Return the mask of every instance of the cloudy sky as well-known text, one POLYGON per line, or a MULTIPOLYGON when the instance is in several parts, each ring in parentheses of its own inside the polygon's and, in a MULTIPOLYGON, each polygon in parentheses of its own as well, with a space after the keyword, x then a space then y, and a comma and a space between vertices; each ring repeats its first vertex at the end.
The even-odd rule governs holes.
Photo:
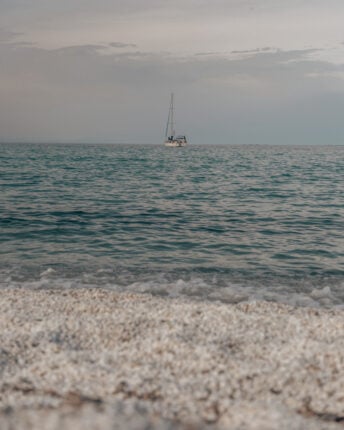
POLYGON ((103 142, 161 143, 164 133, 170 94, 175 91, 177 131, 188 134, 191 143, 343 144, 344 138, 344 0, 80 0, 0 0, 0 141, 103 142))

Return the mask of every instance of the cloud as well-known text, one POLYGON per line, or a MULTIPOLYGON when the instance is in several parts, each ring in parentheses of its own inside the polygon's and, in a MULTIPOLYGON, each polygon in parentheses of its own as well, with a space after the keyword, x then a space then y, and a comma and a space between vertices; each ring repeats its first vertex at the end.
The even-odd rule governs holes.
POLYGON ((88 44, 84 45, 76 45, 68 46, 56 49, 48 50, 41 49, 42 52, 47 51, 45 52, 50 52, 55 53, 61 55, 66 55, 70 56, 79 55, 94 55, 99 54, 99 52, 104 50, 107 49, 107 45, 91 44, 88 44))
POLYGON ((264 89, 266 98, 279 87, 279 91, 285 92, 286 88, 299 87, 301 82, 306 88, 308 84, 313 85, 317 78, 327 77, 330 84, 331 76, 341 76, 344 69, 343 65, 335 65, 331 63, 312 59, 312 55, 319 50, 311 49, 283 51, 279 50, 273 51, 266 48, 245 51, 249 56, 235 56, 213 52, 207 52, 186 56, 177 56, 168 52, 153 53, 148 51, 109 50, 109 44, 89 44, 85 45, 67 46, 57 49, 44 49, 30 46, 13 48, 8 45, 2 45, 1 54, 6 66, 1 72, 2 83, 10 78, 12 82, 15 77, 29 85, 35 81, 51 85, 74 86, 76 91, 83 83, 94 82, 95 87, 104 85, 145 86, 173 86, 204 85, 233 87, 236 92, 240 86, 240 91, 247 93, 264 89))
POLYGON ((260 48, 245 50, 233 50, 232 49, 231 54, 254 54, 262 52, 277 51, 278 51, 278 49, 270 47, 262 47, 264 48, 260 48))
POLYGON ((110 46, 114 48, 121 48, 119 49, 126 48, 136 48, 137 46, 136 44, 130 43, 114 42, 110 43, 109 42, 109 47, 110 46))
POLYGON ((210 52, 197 52, 193 55, 201 57, 202 56, 209 56, 220 55, 224 55, 224 53, 218 52, 214 52, 208 51, 210 52))
POLYGON ((7 43, 12 42, 18 39, 18 37, 24 36, 23 35, 23 33, 9 30, 2 28, 0 28, 0 43, 7 43))

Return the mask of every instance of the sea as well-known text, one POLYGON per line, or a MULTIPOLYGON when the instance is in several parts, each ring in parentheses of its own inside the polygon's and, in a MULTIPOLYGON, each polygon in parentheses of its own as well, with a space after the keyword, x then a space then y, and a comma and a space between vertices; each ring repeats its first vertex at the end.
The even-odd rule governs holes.
POLYGON ((0 144, 0 288, 52 289, 101 288, 120 291, 230 303, 264 300, 299 306, 344 308, 344 146, 191 145, 185 148, 166 148, 162 145, 90 144, 0 144))

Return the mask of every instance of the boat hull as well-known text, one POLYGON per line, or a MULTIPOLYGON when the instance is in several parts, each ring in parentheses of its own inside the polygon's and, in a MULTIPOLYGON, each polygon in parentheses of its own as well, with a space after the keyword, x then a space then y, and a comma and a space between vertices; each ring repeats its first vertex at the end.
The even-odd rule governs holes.
POLYGON ((174 140, 172 141, 165 141, 165 146, 168 147, 184 147, 188 144, 187 143, 186 141, 182 141, 174 140))

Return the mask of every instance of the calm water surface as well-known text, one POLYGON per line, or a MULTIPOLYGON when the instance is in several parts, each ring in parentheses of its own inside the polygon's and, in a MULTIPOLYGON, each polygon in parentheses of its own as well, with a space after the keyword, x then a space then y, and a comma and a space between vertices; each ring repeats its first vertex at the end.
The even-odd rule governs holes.
POLYGON ((154 146, 1 144, 0 149, 0 286, 34 288, 100 286, 116 289, 170 295, 191 295, 201 298, 237 302, 242 300, 263 299, 313 306, 344 306, 344 147, 222 146, 193 146, 177 149, 154 146))

